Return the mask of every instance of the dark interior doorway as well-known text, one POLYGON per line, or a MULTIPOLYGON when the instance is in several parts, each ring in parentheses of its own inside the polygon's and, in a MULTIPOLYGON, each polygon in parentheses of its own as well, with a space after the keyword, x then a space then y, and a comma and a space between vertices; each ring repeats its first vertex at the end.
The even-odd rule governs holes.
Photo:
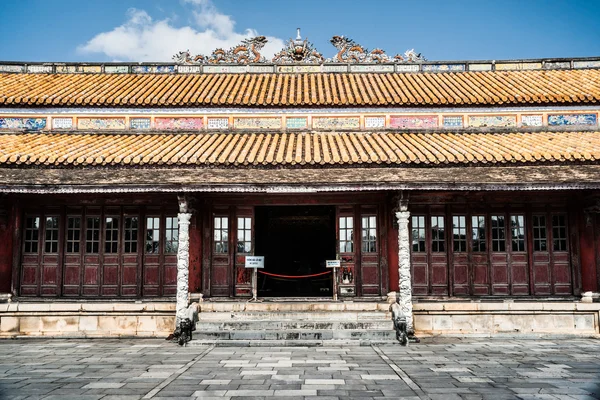
MULTIPOLYGON (((335 206, 260 206, 255 208, 255 254, 265 256, 265 267, 263 271, 271 274, 297 276, 320 274, 330 271, 325 265, 325 260, 336 258, 335 206)), ((258 279, 258 296, 287 297, 332 296, 332 273, 312 277, 292 279, 266 275, 259 272, 258 279)))

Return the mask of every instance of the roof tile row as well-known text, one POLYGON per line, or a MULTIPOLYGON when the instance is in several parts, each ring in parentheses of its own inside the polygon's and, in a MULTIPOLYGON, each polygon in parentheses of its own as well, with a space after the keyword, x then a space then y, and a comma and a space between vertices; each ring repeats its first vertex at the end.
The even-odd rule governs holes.
POLYGON ((106 106, 117 107, 191 107, 228 106, 255 107, 325 106, 336 107, 370 106, 486 105, 546 103, 600 103, 600 69, 585 70, 554 70, 436 73, 325 73, 303 74, 201 74, 180 75, 126 74, 121 75, 103 74, 0 74, 0 106, 40 106, 63 107, 106 106))
POLYGON ((409 165, 485 164, 596 161, 600 160, 600 132, 581 132, 453 133, 411 133, 393 132, 371 133, 256 133, 234 134, 229 133, 159 134, 53 134, 33 133, 0 135, 0 165, 89 166, 153 166, 157 165, 230 166, 277 166, 310 165, 334 166, 362 164, 409 165))

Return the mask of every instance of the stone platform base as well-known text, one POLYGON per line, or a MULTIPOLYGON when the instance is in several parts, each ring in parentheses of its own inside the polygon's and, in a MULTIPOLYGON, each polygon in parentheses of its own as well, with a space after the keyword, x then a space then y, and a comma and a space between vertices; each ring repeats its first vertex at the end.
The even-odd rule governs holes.
POLYGON ((175 303, 129 303, 121 302, 109 303, 85 302, 77 303, 73 302, 39 303, 28 302, 26 303, 16 303, 0 304, 0 338, 5 337, 36 336, 81 338, 90 337, 166 337, 173 331, 175 324, 175 303))
POLYGON ((512 335, 516 336, 523 335, 541 336, 548 335, 567 335, 600 336, 600 303, 586 303, 573 301, 499 302, 456 302, 416 302, 413 306, 415 327, 418 335, 425 336, 441 335, 452 336, 459 336, 468 335, 475 336, 512 335))

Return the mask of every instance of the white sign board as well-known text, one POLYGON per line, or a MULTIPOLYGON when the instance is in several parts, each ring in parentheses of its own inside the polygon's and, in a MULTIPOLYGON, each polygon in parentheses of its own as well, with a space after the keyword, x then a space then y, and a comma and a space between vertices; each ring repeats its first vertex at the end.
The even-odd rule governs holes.
POLYGON ((264 268, 264 256, 246 256, 245 259, 245 268, 264 268))
POLYGON ((338 268, 341 266, 340 261, 341 260, 326 260, 326 267, 329 268, 338 268))

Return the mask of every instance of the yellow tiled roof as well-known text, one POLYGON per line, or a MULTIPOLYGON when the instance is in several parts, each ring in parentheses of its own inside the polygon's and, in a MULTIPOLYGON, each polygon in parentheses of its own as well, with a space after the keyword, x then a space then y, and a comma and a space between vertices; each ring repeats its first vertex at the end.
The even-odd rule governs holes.
POLYGON ((334 107, 373 106, 491 105, 600 103, 600 69, 584 70, 551 70, 433 73, 322 73, 300 74, 189 74, 181 75, 123 74, 0 74, 0 106, 88 107, 92 106, 129 107, 212 107, 218 106, 271 107, 321 106, 334 107))
POLYGON ((328 166, 380 164, 387 165, 467 165, 550 162, 560 163, 582 161, 600 161, 600 132, 581 132, 452 133, 448 132, 430 133, 388 132, 370 133, 349 132, 275 133, 192 133, 101 134, 97 133, 79 134, 56 134, 40 133, 0 134, 0 165, 89 166, 191 166, 217 167, 234 166, 328 166))

